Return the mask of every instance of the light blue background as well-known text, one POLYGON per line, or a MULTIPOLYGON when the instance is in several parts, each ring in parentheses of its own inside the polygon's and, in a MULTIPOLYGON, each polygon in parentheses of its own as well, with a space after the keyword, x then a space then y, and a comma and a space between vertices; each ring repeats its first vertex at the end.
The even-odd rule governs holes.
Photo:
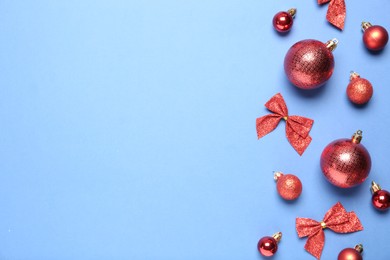
POLYGON ((369 53, 363 46, 360 25, 363 19, 390 29, 389 0, 347 1, 347 18, 344 32, 339 31, 325 21, 327 6, 318 6, 316 1, 224 0, 199 1, 191 0, 100 1, 2 0, 0 8, 0 259, 246 259, 263 259, 256 250, 257 240, 281 230, 284 235, 274 259, 315 259, 303 249, 306 239, 297 238, 294 219, 298 216, 321 220, 326 211, 339 200, 349 211, 354 210, 364 225, 365 231, 343 235, 326 230, 326 242, 322 259, 335 259, 341 249, 364 243, 364 259, 388 260, 389 214, 374 210, 370 202, 370 183, 373 179, 389 190, 389 119, 390 101, 389 47, 379 54, 369 53), (290 46, 299 40, 311 38, 325 42, 335 36, 340 42, 334 53, 336 65, 333 77, 324 87, 313 93, 299 91, 287 82, 283 69, 284 56, 290 46), (363 130, 363 143, 371 154, 373 165, 369 179, 358 188, 347 190, 336 189, 326 181, 319 168, 319 158, 324 147, 333 140, 350 137, 358 128, 363 130), (283 121, 276 130, 260 140, 256 138, 255 119, 268 113, 263 104, 277 92, 282 92, 291 113, 315 119, 311 134, 313 141, 301 158, 285 139, 283 121), (351 69, 370 80, 374 87, 374 96, 367 106, 358 108, 348 103, 345 92, 351 69), (287 203, 278 197, 273 179, 273 170, 296 174, 304 185, 302 196, 295 203, 287 203), (273 30, 271 23, 274 14, 292 7, 298 8, 292 32, 282 37, 273 30))

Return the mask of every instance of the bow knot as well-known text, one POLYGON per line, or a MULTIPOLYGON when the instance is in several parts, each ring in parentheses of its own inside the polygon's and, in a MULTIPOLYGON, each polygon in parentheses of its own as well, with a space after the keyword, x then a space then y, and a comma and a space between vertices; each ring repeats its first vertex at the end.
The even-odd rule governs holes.
POLYGON ((321 226, 322 229, 326 229, 327 227, 325 222, 323 221, 320 222, 321 226))
POLYGON ((324 4, 330 2, 328 8, 326 18, 330 23, 342 31, 344 28, 346 13, 346 5, 344 0, 318 0, 318 4, 324 4))
POLYGON ((328 228, 337 233, 349 233, 358 231, 363 230, 363 226, 357 216, 354 212, 347 212, 340 202, 338 202, 326 213, 324 219, 320 222, 307 218, 296 218, 296 229, 299 237, 309 237, 305 245, 305 249, 311 254, 318 259, 320 259, 324 245, 325 240, 324 229, 328 228))
POLYGON ((256 119, 256 126, 257 134, 259 139, 266 135, 275 129, 279 123, 282 118, 286 121, 286 136, 288 140, 293 147, 301 156, 305 150, 310 143, 312 139, 309 135, 312 125, 314 121, 311 119, 299 116, 288 116, 288 109, 282 96, 279 92, 271 98, 265 105, 267 109, 274 113, 256 119))

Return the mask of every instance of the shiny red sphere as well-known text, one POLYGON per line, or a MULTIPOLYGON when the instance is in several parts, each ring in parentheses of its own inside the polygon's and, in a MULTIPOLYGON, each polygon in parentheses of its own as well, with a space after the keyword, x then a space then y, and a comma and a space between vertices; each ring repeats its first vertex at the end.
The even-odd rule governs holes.
POLYGON ((371 83, 367 80, 363 78, 356 78, 351 80, 347 87, 347 95, 350 101, 355 104, 360 105, 366 104, 371 98, 373 94, 373 88, 371 83))
POLYGON ((273 27, 279 32, 287 32, 292 28, 293 22, 293 17, 287 12, 278 12, 273 18, 273 27))
POLYGON ((277 190, 280 196, 284 199, 289 200, 293 200, 297 199, 300 195, 302 191, 302 184, 298 177, 294 175, 290 174, 285 174, 277 179, 277 190))
POLYGON ((257 246, 258 247, 258 251, 263 255, 269 257, 267 256, 272 256, 276 253, 278 248, 277 241, 272 237, 267 236, 260 239, 257 246))
POLYGON ((338 256, 338 260, 363 260, 363 259, 360 253, 356 250, 352 248, 346 248, 340 252, 338 256))
POLYGON ((369 174, 371 167, 371 158, 366 148, 361 144, 354 143, 349 139, 339 139, 326 146, 321 155, 320 163, 322 172, 329 182, 338 187, 343 188, 348 188, 356 186, 365 181, 369 174))
POLYGON ((316 40, 305 40, 295 43, 288 51, 284 60, 284 70, 290 82, 297 87, 303 89, 314 89, 319 87, 326 83, 326 82, 332 75, 334 67, 334 58, 332 52, 328 49, 324 43, 316 40))
POLYGON ((388 191, 384 190, 379 190, 375 192, 374 192, 372 196, 372 203, 375 208, 381 210, 387 210, 390 206, 390 194, 388 191))
POLYGON ((385 47, 387 43, 389 38, 387 30, 383 27, 378 25, 373 25, 375 26, 371 26, 366 29, 365 30, 363 36, 363 41, 366 48, 373 51, 377 51, 381 50, 385 47))

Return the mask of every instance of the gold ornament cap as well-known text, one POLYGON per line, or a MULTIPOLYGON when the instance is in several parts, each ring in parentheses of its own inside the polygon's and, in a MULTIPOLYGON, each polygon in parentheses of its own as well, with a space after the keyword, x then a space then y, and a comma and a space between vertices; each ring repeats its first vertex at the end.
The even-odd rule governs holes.
POLYGON ((332 51, 336 49, 337 46, 339 41, 335 38, 333 38, 333 39, 326 42, 325 44, 328 50, 332 51))
POLYGON ((279 242, 281 240, 282 236, 282 232, 278 232, 272 235, 272 237, 277 241, 275 242, 279 242))
POLYGON ((356 131, 352 137, 352 142, 356 144, 359 144, 361 142, 362 138, 362 132, 363 131, 360 130, 356 131))
POLYGON ((295 17, 295 15, 297 11, 297 9, 295 8, 291 8, 286 12, 288 13, 293 17, 295 17))
POLYGON ((359 244, 355 246, 354 249, 360 253, 364 252, 363 251, 363 245, 361 244, 359 244))
POLYGON ((374 193, 380 190, 381 190, 381 189, 380 185, 375 182, 376 181, 372 181, 371 186, 371 192, 374 193))
POLYGON ((278 179, 281 178, 284 174, 282 172, 278 171, 274 171, 274 180, 276 181, 280 180, 278 179))
POLYGON ((361 25, 363 32, 367 29, 372 26, 372 24, 368 22, 363 21, 361 25))
POLYGON ((360 78, 360 76, 357 72, 353 71, 351 71, 350 74, 350 81, 354 80, 352 79, 360 78))

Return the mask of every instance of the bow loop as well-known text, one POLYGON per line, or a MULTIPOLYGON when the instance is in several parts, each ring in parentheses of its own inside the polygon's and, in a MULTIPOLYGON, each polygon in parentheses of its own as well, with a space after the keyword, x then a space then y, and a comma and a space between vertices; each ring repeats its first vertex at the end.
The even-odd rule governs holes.
POLYGON ((330 23, 339 29, 342 30, 344 29, 346 14, 346 5, 344 0, 318 0, 318 4, 324 4, 330 2, 328 8, 326 18, 330 23))
POLYGON ((271 98, 265 105, 273 114, 267 115, 256 119, 256 124, 257 134, 259 139, 274 130, 282 119, 286 120, 286 136, 288 140, 293 147, 301 156, 305 150, 310 143, 312 139, 309 135, 311 129, 314 121, 311 119, 299 116, 288 116, 288 109, 282 96, 279 92, 271 98))
POLYGON ((298 235, 300 238, 308 236, 308 239, 305 245, 305 249, 311 254, 319 260, 322 252, 325 240, 324 233, 324 227, 328 228, 337 233, 349 233, 358 231, 363 230, 363 226, 357 216, 354 212, 347 212, 340 202, 337 202, 325 215, 323 221, 319 222, 308 218, 296 218, 296 228, 298 235))

